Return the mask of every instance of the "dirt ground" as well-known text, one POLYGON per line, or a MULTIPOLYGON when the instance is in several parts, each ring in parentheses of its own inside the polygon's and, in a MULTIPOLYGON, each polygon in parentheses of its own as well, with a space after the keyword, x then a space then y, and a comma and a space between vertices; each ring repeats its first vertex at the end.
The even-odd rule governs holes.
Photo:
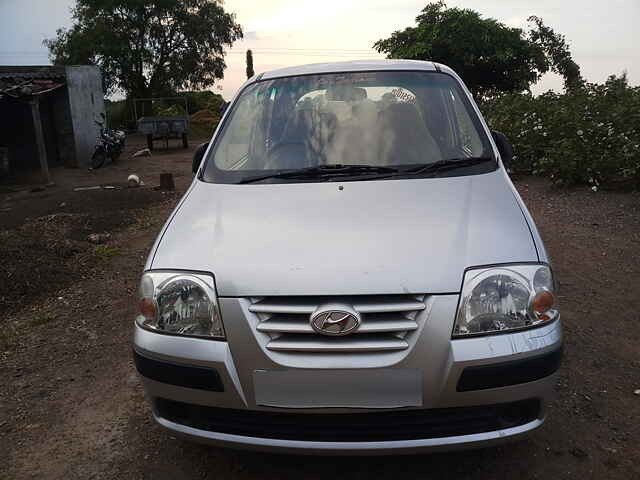
POLYGON ((322 458, 239 452, 196 445, 177 439, 154 425, 132 364, 130 339, 136 307, 137 281, 147 253, 159 229, 191 179, 189 150, 160 151, 150 158, 125 159, 96 171, 55 171, 57 186, 44 191, 0 193, 0 376, 0 478, 163 479, 219 478, 306 479, 334 477, 354 479, 387 478, 454 479, 640 479, 640 395, 634 393, 640 386, 640 194, 595 192, 586 189, 554 190, 542 179, 522 178, 515 182, 536 220, 553 260, 559 286, 565 337, 565 359, 557 380, 558 399, 551 405, 547 425, 522 442, 496 448, 465 452, 403 457, 322 458), (73 192, 73 186, 108 185, 123 186, 129 173, 139 173, 147 185, 138 189, 104 190, 73 192), (178 191, 170 194, 152 189, 162 171, 174 172, 178 191), (95 243, 87 239, 91 233, 108 234, 95 243))

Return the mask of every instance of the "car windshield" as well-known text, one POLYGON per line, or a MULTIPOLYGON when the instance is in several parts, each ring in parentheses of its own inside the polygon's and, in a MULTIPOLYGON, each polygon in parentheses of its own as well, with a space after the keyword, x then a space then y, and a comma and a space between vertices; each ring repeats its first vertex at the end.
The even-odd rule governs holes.
POLYGON ((245 88, 234 104, 207 158, 203 176, 205 182, 236 183, 253 176, 328 165, 364 165, 380 167, 392 167, 425 165, 454 159, 481 158, 493 157, 490 143, 468 98, 454 78, 442 72, 362 72, 296 76, 259 81, 245 88))

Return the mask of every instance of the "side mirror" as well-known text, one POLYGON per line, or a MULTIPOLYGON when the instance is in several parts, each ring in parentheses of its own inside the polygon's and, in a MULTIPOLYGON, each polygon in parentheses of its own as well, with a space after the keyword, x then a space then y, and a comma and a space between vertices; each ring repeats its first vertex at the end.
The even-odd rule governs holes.
POLYGON ((502 159, 504 165, 508 167, 511 163, 513 158, 513 149, 509 141, 506 136, 502 133, 497 131, 491 131, 492 135, 502 159))
POLYGON ((192 161, 192 171, 194 174, 197 173, 205 153, 210 143, 203 143, 197 147, 194 153, 192 161))

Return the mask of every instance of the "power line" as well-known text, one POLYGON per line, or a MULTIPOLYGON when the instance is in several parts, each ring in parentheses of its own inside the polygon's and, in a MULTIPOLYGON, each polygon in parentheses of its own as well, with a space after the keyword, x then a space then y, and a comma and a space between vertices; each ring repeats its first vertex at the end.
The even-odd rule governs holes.
MULTIPOLYGON (((256 52, 260 55, 271 55, 297 57, 318 58, 328 58, 367 59, 372 59, 383 58, 382 55, 349 54, 321 53, 264 53, 256 52)), ((44 59, 49 58, 49 54, 35 55, 9 54, 4 54, 0 53, 0 58, 17 58, 44 59)), ((228 55, 234 56, 239 55, 243 56, 246 53, 236 52, 228 52, 228 55)))
POLYGON ((45 52, 38 53, 34 52, 17 52, 13 53, 0 52, 0 55, 7 56, 45 56, 49 54, 45 52))
MULTIPOLYGON (((251 50, 259 50, 282 51, 311 51, 334 52, 372 52, 372 49, 342 49, 320 48, 299 48, 277 47, 257 47, 251 50)), ((229 50, 231 51, 239 50, 238 48, 233 48, 229 50)))
MULTIPOLYGON (((333 59, 377 59, 385 57, 381 54, 372 50, 326 49, 286 48, 255 48, 251 51, 258 56, 279 56, 333 59)), ((0 53, 0 59, 6 62, 15 61, 19 59, 29 60, 35 62, 49 60, 50 55, 46 52, 24 51, 5 51, 0 53)), ((225 54, 231 56, 246 55, 246 50, 229 49, 225 54)))
MULTIPOLYGON (((354 57, 377 58, 383 56, 379 53, 372 50, 359 50, 337 49, 288 49, 284 48, 280 49, 275 48, 271 49, 263 48, 256 48, 252 49, 252 52, 257 55, 268 55, 303 56, 344 57, 354 57)), ((245 55, 247 51, 243 50, 231 49, 226 52, 227 54, 234 55, 245 55)))
MULTIPOLYGON (((372 59, 381 58, 385 57, 381 55, 376 55, 350 54, 314 54, 304 53, 286 54, 282 53, 274 54, 263 54, 257 53, 260 55, 280 55, 298 57, 319 57, 324 58, 328 57, 341 58, 368 58, 372 59)), ((243 54, 234 52, 229 55, 245 55, 243 54)))
MULTIPOLYGON (((262 47, 250 49, 254 52, 266 54, 278 53, 279 54, 298 54, 303 53, 314 54, 357 54, 378 55, 378 52, 373 50, 359 49, 337 49, 315 48, 296 48, 262 47)), ((46 52, 12 50, 6 50, 4 51, 0 51, 0 55, 31 55, 36 56, 47 55, 46 52)), ((246 50, 230 49, 225 53, 234 54, 246 54, 246 50)))
MULTIPOLYGON (((379 53, 373 50, 365 50, 333 49, 295 49, 281 48, 283 49, 275 48, 255 48, 251 49, 253 53, 261 54, 288 55, 299 55, 303 54, 310 55, 314 54, 323 55, 380 55, 379 53)), ((232 54, 246 54, 245 50, 231 49, 226 52, 232 54)))

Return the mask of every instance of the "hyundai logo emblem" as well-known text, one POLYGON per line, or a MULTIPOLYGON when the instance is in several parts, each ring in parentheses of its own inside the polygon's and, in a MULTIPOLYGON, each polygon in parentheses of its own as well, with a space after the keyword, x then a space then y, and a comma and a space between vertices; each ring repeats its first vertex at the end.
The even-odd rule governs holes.
POLYGON ((339 336, 346 335, 353 332, 360 326, 361 320, 360 315, 354 310, 345 306, 343 309, 336 306, 327 306, 325 307, 319 307, 312 315, 310 321, 312 328, 317 332, 324 335, 333 336, 339 336))

